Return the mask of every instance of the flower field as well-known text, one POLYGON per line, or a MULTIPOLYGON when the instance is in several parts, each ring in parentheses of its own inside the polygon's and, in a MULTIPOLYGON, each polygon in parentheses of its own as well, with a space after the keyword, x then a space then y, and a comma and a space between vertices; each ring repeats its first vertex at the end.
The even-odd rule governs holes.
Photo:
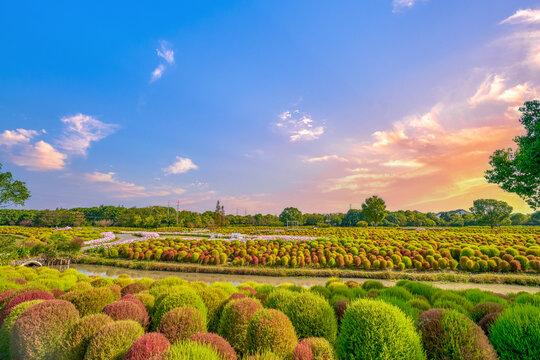
POLYGON ((369 280, 361 284, 351 281, 345 283, 335 278, 328 279, 325 286, 300 287, 290 284, 275 286, 250 282, 241 284, 188 282, 178 277, 168 277, 156 281, 149 278, 133 279, 125 275, 112 279, 85 275, 72 269, 62 272, 48 268, 35 269, 5 266, 0 268, 0 359, 145 359, 276 360, 423 359, 466 359, 470 360, 511 359, 531 360, 540 358, 540 293, 498 294, 474 289, 459 291, 442 290, 422 283, 402 279, 394 287, 385 287, 379 281, 369 280))
POLYGON ((156 238, 99 248, 94 250, 106 257, 152 261, 165 261, 211 265, 255 266, 298 268, 352 268, 368 270, 381 270, 385 269, 422 271, 449 270, 472 272, 514 272, 540 272, 540 228, 508 228, 499 229, 475 228, 452 230, 341 229, 304 230, 294 238, 276 235, 266 238, 249 235, 239 240, 180 237, 156 238))

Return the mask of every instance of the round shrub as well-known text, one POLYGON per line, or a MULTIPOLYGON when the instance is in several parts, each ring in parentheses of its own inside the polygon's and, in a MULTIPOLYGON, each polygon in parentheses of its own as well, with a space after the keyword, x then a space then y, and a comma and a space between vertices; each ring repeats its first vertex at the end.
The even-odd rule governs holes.
POLYGON ((208 329, 217 329, 219 322, 219 318, 224 305, 228 298, 228 294, 223 290, 219 288, 215 288, 207 287, 207 288, 197 291, 198 294, 202 299, 208 311, 207 319, 208 329))
POLYGON ((262 310, 262 306, 258 301, 248 298, 244 298, 227 303, 222 312, 218 329, 218 334, 225 338, 236 351, 242 354, 246 352, 246 339, 247 329, 250 321, 257 311, 262 310))
POLYGON ((63 300, 49 300, 33 305, 20 314, 12 328, 11 335, 12 359, 42 359, 49 358, 50 354, 57 353, 66 330, 78 321, 79 317, 78 311, 73 304, 63 300))
POLYGON ((429 310, 431 307, 428 301, 424 299, 420 298, 414 298, 408 301, 407 300, 407 304, 411 306, 415 309, 419 310, 420 313, 424 311, 429 310))
POLYGON ((383 289, 380 294, 381 296, 385 296, 399 298, 405 301, 411 300, 414 296, 407 290, 403 287, 395 286, 383 289))
POLYGON ((285 312, 294 326, 299 338, 318 337, 322 337, 333 343, 335 340, 337 332, 337 320, 333 309, 325 299, 318 295, 308 292, 304 292, 293 298, 285 312))
POLYGON ((278 355, 287 356, 291 356, 298 342, 294 326, 286 315, 281 311, 273 309, 262 309, 255 314, 250 321, 247 330, 246 343, 247 341, 247 348, 250 353, 256 353, 261 351, 270 350, 278 355))
POLYGON ((134 282, 124 287, 121 291, 121 295, 124 296, 128 294, 134 294, 138 293, 142 291, 148 290, 147 286, 143 284, 138 282, 134 282))
POLYGON ((222 360, 219 354, 212 348, 204 344, 198 342, 188 341, 179 342, 171 346, 169 350, 165 353, 162 359, 167 360, 222 360))
POLYGON ((150 332, 138 338, 133 344, 128 351, 123 360, 146 360, 154 356, 159 355, 163 353, 169 348, 170 344, 166 337, 159 333, 150 332))
POLYGON ((334 360, 336 359, 333 347, 326 339, 322 338, 307 338, 300 341, 294 351, 293 358, 295 360, 334 360))
POLYGON ((12 298, 16 295, 16 290, 12 289, 10 290, 5 291, 1 293, 0 294, 0 310, 4 308, 4 307, 9 301, 12 298))
POLYGON ((108 316, 104 314, 91 314, 82 318, 68 330, 62 342, 60 350, 61 354, 60 359, 65 360, 76 360, 83 359, 87 348, 91 340, 98 331, 104 326, 113 322, 113 320, 108 316))
POLYGON ((135 298, 133 294, 128 294, 121 298, 120 301, 127 301, 131 302, 140 308, 143 312, 148 314, 148 312, 145 306, 141 301, 136 298, 135 298))
POLYGON ((231 301, 243 298, 247 298, 249 296, 245 293, 236 292, 232 294, 231 294, 228 299, 227 301, 231 301))
POLYGON ((149 288, 154 289, 158 287, 169 287, 179 285, 184 285, 188 282, 187 281, 175 276, 169 276, 156 281, 149 288))
POLYGON ((516 359, 525 360, 540 359, 540 308, 529 305, 517 305, 504 310, 489 329, 489 339, 502 360, 516 359))
POLYGON ((380 281, 374 280, 367 280, 362 284, 362 288, 367 291, 374 289, 383 289, 384 287, 384 286, 380 281))
POLYGON ((318 294, 322 296, 327 299, 329 299, 331 295, 331 291, 327 288, 319 285, 315 285, 310 288, 310 291, 318 294))
POLYGON ((98 288, 101 287, 107 287, 114 284, 113 280, 110 278, 98 278, 90 282, 91 286, 98 288))
POLYGON ((383 359, 406 360, 425 359, 420 339, 410 319, 395 306, 377 300, 359 299, 352 303, 347 310, 342 322, 336 348, 338 357, 345 359, 383 359))
POLYGON ((144 329, 137 322, 130 320, 123 320, 115 322, 102 326, 91 340, 87 348, 84 359, 87 360, 118 360, 123 358, 137 338, 138 338, 144 334, 144 329))
POLYGON ((477 325, 464 315, 454 310, 442 309, 431 309, 421 314, 418 321, 417 325, 422 335, 422 339, 429 359, 484 360, 496 360, 497 357, 492 347, 484 333, 477 325))
POLYGON ((492 313, 496 313, 500 312, 504 309, 503 305, 491 302, 486 302, 479 304, 475 305, 471 312, 471 319, 477 323, 486 315, 492 313))
POLYGON ((77 292, 69 292, 62 296, 61 299, 71 302, 78 310, 81 316, 87 316, 85 315, 100 313, 104 306, 117 300, 116 296, 112 290, 106 287, 101 287, 97 288, 94 288, 90 290, 77 292))
POLYGON ((266 307, 276 309, 284 312, 290 305, 292 301, 298 294, 292 291, 282 288, 278 288, 270 293, 267 298, 266 307))
POLYGON ((491 327, 495 321, 500 315, 500 313, 492 313, 484 316, 478 323, 478 324, 482 329, 487 336, 491 327))
POLYGON ((279 355, 274 353, 274 352, 269 351, 265 351, 260 353, 249 355, 243 358, 245 360, 282 360, 287 359, 279 355))
POLYGON ((149 314, 152 314, 154 309, 155 301, 155 300, 154 296, 150 294, 145 292, 141 292, 130 296, 142 302, 149 314))
POLYGON ((127 300, 122 300, 109 304, 108 304, 103 308, 102 312, 109 316, 114 320, 133 320, 139 323, 143 328, 147 328, 149 321, 149 317, 144 306, 135 304, 135 302, 127 300))
POLYGON ((206 331, 206 323, 200 311, 192 307, 183 307, 179 308, 176 308, 165 314, 160 323, 158 329, 159 333, 162 333, 171 343, 175 343, 176 341, 188 339, 191 335, 206 331))
POLYGON ((6 317, 7 317, 14 307, 24 302, 28 301, 41 299, 42 300, 50 300, 55 299, 53 295, 49 293, 41 291, 28 291, 30 292, 25 292, 15 296, 9 301, 0 314, 0 327, 6 317))
POLYGON ((163 316, 168 312, 173 309, 181 307, 189 306, 199 311, 203 318, 206 324, 207 309, 201 297, 193 290, 186 288, 181 292, 171 294, 167 296, 155 307, 153 317, 153 324, 154 328, 158 327, 163 316))
POLYGON ((201 343, 206 345, 212 348, 221 356, 222 360, 236 360, 237 356, 236 352, 226 340, 217 334, 211 333, 199 333, 191 336, 190 339, 192 341, 201 343))
POLYGON ((5 319, 0 329, 0 359, 11 359, 11 331, 13 326, 19 315, 31 306, 41 302, 44 300, 30 300, 32 301, 27 301, 15 306, 9 314, 5 319))

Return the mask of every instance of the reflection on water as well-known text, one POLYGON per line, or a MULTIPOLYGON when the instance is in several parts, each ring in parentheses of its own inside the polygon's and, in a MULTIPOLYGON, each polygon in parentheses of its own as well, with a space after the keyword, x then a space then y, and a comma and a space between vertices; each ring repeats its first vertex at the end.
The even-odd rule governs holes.
MULTIPOLYGON (((300 286, 309 287, 313 285, 324 285, 327 279, 323 277, 280 277, 253 275, 241 275, 179 272, 130 269, 110 266, 79 264, 72 264, 70 267, 88 275, 99 275, 112 278, 117 277, 122 274, 126 274, 133 278, 137 278, 146 277, 155 279, 159 279, 170 276, 176 276, 189 281, 202 281, 208 283, 220 281, 231 283, 235 285, 248 281, 254 281, 258 283, 264 283, 272 285, 277 285, 285 283, 291 283, 300 286)), ((516 293, 522 291, 533 293, 540 291, 539 287, 533 287, 517 285, 493 284, 457 283, 449 283, 427 282, 425 283, 444 289, 462 290, 472 288, 506 294, 509 293, 516 293)), ((352 280, 362 284, 366 279, 361 278, 343 278, 343 281, 352 280)), ((391 286, 395 285, 396 281, 384 280, 379 280, 386 286, 391 286)))

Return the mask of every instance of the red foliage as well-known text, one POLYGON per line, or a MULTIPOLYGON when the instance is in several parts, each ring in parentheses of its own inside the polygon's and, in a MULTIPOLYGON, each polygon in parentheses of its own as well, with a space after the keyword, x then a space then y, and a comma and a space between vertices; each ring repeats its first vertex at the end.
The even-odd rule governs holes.
POLYGON ((24 279, 20 278, 8 278, 7 280, 18 284, 23 285, 27 283, 28 281, 24 279))
POLYGON ((152 332, 144 335, 137 339, 133 344, 125 356, 123 360, 146 360, 162 353, 169 348, 170 344, 166 337, 159 333, 152 332))
POLYGON ((124 287, 121 291, 121 295, 124 296, 128 294, 135 294, 142 291, 147 290, 148 290, 148 287, 146 285, 139 283, 135 282, 124 287))
POLYGON ((498 312, 494 313, 491 313, 486 315, 480 320, 478 324, 482 329, 487 336, 489 333, 489 329, 491 326, 499 316, 501 314, 498 312))
POLYGON ((217 334, 211 333, 199 333, 191 336, 190 340, 208 345, 216 350, 221 356, 222 360, 236 360, 237 356, 236 352, 229 343, 222 337, 217 334))
POLYGON ((120 299, 123 301, 128 301, 132 302, 141 308, 142 310, 147 311, 146 307, 144 305, 139 299, 135 298, 133 294, 129 294, 124 296, 120 299))
POLYGON ((54 299, 54 296, 48 293, 41 291, 30 291, 15 296, 9 301, 0 314, 0 326, 2 325, 5 319, 10 313, 14 307, 24 302, 28 301, 41 299, 46 300, 50 300, 54 299))
POLYGON ((50 290, 53 296, 57 299, 61 297, 61 296, 65 294, 65 292, 59 289, 52 289, 50 290))
POLYGON ((511 271, 516 272, 518 272, 522 270, 521 268, 521 264, 520 262, 516 260, 512 260, 511 262, 510 260, 510 267, 511 271))
POLYGON ((334 309, 338 323, 341 323, 341 321, 350 303, 349 301, 345 300, 339 300, 334 303, 334 309))
POLYGON ((246 298, 248 297, 248 295, 244 293, 234 293, 228 298, 227 302, 239 299, 246 298))
POLYGON ((114 320, 133 320, 139 323, 143 328, 147 328, 149 321, 149 317, 146 309, 142 308, 134 302, 130 301, 121 300, 107 305, 103 308, 102 312, 109 316, 114 320))
POLYGON ((8 290, 1 293, 0 294, 0 308, 1 310, 8 301, 14 296, 16 295, 17 291, 15 290, 8 290))
POLYGON ((311 347, 309 343, 305 341, 300 341, 297 345, 294 351, 293 356, 293 360, 314 360, 313 355, 313 353, 311 347))
POLYGON ((180 308, 175 308, 164 315, 159 325, 158 330, 161 333, 172 343, 186 339, 194 334, 204 332, 206 331, 206 326, 205 321, 199 311, 191 307, 182 307, 180 308))

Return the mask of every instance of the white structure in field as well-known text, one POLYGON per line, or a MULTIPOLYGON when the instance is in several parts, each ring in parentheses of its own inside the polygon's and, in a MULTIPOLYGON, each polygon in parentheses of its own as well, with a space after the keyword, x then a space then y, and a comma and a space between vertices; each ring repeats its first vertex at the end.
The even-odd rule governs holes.
POLYGON ((244 235, 240 233, 231 233, 230 235, 230 239, 234 239, 239 240, 244 238, 244 235))
POLYGON ((287 230, 298 230, 299 228, 299 222, 297 221, 287 221, 287 230))

